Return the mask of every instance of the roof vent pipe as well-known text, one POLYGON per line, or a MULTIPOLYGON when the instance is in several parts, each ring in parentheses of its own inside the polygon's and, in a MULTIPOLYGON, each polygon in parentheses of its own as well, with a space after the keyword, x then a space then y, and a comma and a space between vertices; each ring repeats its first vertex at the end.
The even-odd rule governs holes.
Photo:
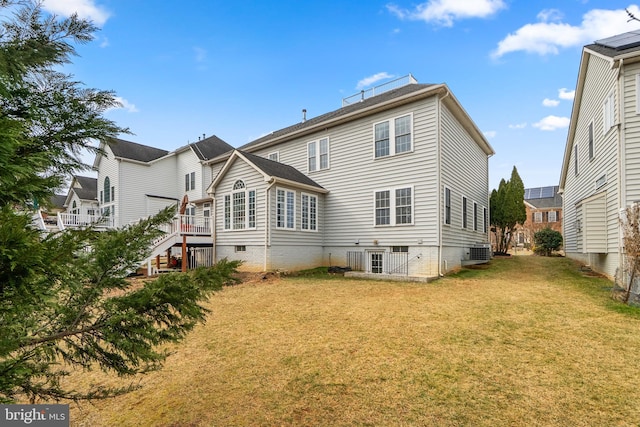
POLYGON ((361 102, 364 101, 365 95, 365 91, 363 90, 361 90, 361 102))
POLYGON ((306 109, 302 109, 302 121, 303 123, 306 122, 306 114, 307 110, 306 109))

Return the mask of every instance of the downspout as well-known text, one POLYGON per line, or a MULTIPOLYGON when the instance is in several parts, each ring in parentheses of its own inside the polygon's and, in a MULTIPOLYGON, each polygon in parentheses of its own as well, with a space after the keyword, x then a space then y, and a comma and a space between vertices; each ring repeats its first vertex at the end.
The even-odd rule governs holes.
POLYGON ((275 185, 275 179, 271 178, 268 185, 265 190, 265 229, 264 246, 264 250, 263 271, 267 272, 268 256, 268 249, 270 245, 270 192, 271 188, 275 185))
POLYGON ((440 131, 442 123, 441 110, 441 106, 444 99, 449 95, 449 91, 447 90, 444 96, 439 99, 436 112, 437 116, 437 123, 436 130, 437 134, 436 138, 438 147, 437 148, 437 196, 438 206, 436 210, 437 212, 438 240, 438 276, 442 277, 444 274, 442 270, 442 238, 443 230, 442 221, 443 211, 441 211, 442 201, 442 194, 443 190, 441 180, 441 162, 442 156, 441 152, 442 148, 441 143, 441 131, 440 131))
MULTIPOLYGON (((623 67, 625 59, 621 58, 619 64, 617 76, 617 88, 618 94, 617 99, 619 115, 619 123, 617 131, 618 137, 618 182, 619 190, 617 195, 618 199, 618 211, 625 207, 627 198, 626 193, 626 173, 624 169, 626 164, 626 156, 625 119, 624 100, 621 98, 625 95, 624 86, 624 72, 623 67)), ((618 253, 622 255, 624 249, 620 232, 618 232, 618 253)), ((624 269, 625 257, 619 256, 618 265, 621 271, 624 269)), ((638 109, 638 100, 636 100, 636 109, 638 109)), ((636 85, 638 84, 636 75, 636 85)))
POLYGON ((211 224, 210 224, 212 236, 212 259, 215 265, 217 261, 217 231, 216 226, 217 222, 217 202, 214 194, 210 194, 212 201, 212 210, 211 208, 212 213, 211 224))

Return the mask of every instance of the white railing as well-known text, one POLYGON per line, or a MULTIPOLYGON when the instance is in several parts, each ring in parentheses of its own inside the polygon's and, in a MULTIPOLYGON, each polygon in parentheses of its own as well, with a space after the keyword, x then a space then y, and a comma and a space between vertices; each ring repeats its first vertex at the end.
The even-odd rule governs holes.
POLYGON ((180 230, 181 234, 194 235, 212 235, 212 220, 210 217, 200 216, 180 215, 180 230))
POLYGON ((57 213, 58 228, 61 230, 68 228, 78 228, 92 226, 97 227, 112 228, 116 225, 113 217, 96 215, 83 214, 57 213))
POLYGON ((410 74, 396 79, 368 89, 360 91, 360 92, 342 99, 342 107, 360 102, 369 98, 399 87, 405 86, 405 85, 418 83, 416 79, 410 74))

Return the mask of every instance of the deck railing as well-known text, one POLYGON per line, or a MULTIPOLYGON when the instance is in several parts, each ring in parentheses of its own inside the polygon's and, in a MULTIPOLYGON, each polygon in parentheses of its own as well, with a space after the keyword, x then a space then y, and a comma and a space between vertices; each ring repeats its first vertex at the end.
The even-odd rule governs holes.
POLYGON ((342 105, 343 107, 363 101, 369 98, 399 87, 405 86, 405 85, 417 83, 417 80, 410 74, 371 88, 362 91, 348 97, 342 99, 342 105))
POLYGON ((106 216, 83 214, 57 213, 58 229, 63 230, 66 228, 79 228, 93 226, 97 228, 113 228, 115 224, 115 218, 106 216))

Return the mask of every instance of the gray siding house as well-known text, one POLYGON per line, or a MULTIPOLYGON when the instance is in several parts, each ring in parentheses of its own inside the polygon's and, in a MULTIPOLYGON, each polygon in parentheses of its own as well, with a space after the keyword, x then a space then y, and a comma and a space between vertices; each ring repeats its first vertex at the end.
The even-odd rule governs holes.
POLYGON ((579 70, 576 91, 560 180, 560 191, 563 195, 563 222, 564 246, 567 256, 574 258, 613 279, 621 279, 624 270, 619 218, 621 210, 640 200, 640 106, 639 102, 640 84, 640 32, 630 32, 598 41, 583 48, 579 70))
POLYGON ((459 267, 468 260, 488 257, 488 160, 494 150, 445 84, 419 84, 411 78, 410 83, 373 96, 362 95, 355 103, 345 103, 342 108, 307 120, 306 113, 302 121, 244 145, 230 155, 223 155, 208 162, 215 177, 208 189, 214 204, 216 259, 226 257, 243 260, 245 269, 258 271, 291 270, 320 266, 348 266, 367 273, 421 277, 436 277, 459 267))

